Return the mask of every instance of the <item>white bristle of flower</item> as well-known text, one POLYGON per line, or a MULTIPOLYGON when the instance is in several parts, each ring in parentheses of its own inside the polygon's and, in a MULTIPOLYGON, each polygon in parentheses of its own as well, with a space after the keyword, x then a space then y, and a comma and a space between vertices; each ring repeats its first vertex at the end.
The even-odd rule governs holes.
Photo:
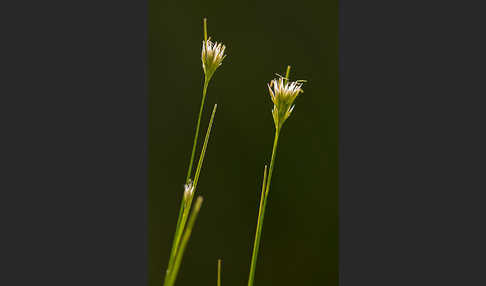
POLYGON ((201 56, 203 69, 206 75, 211 76, 215 71, 221 64, 223 60, 226 56, 224 53, 226 48, 222 43, 213 42, 210 39, 203 41, 202 52, 201 56))
POLYGON ((291 97, 296 96, 302 91, 301 86, 302 88, 302 83, 295 81, 297 82, 289 82, 285 83, 285 78, 281 77, 282 78, 272 80, 270 84, 269 83, 269 88, 273 86, 274 88, 274 96, 277 96, 283 99, 291 97))

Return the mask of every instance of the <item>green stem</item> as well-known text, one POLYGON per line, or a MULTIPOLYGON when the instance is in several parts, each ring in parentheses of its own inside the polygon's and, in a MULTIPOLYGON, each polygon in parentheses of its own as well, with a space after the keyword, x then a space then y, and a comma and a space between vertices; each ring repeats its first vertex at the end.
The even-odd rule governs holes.
POLYGON ((197 199, 186 229, 184 232, 180 246, 180 248, 177 253, 174 264, 174 268, 168 280, 164 285, 167 286, 174 286, 177 276, 182 260, 183 255, 186 247, 190 238, 195 222, 201 207, 203 201, 202 197, 198 197, 197 199))
MULTIPOLYGON (((189 182, 190 177, 192 172, 192 167, 194 159, 197 142, 198 137, 201 118, 206 96, 208 84, 209 84, 211 77, 209 77, 205 75, 205 78, 203 90, 203 94, 198 117, 193 145, 189 166, 187 173, 186 179, 186 183, 189 182)), ((205 18, 203 19, 204 35, 204 40, 207 41, 207 19, 205 18)))
MULTIPOLYGON (((184 193, 181 203, 176 228, 174 235, 172 247, 168 265, 165 276, 164 285, 174 285, 180 263, 176 265, 178 259, 182 259, 182 253, 180 254, 181 258, 179 258, 179 253, 184 250, 180 249, 181 239, 184 239, 183 234, 185 235, 188 230, 190 236, 190 229, 186 230, 186 224, 191 208, 192 202, 196 188, 197 182, 208 141, 217 105, 215 105, 210 121, 202 151, 199 159, 199 163, 196 172, 192 195, 188 198, 186 198, 184 193)), ((190 182, 196 147, 198 138, 201 119, 208 87, 211 77, 206 75, 205 76, 202 99, 200 106, 192 150, 188 169, 186 179, 186 185, 190 182)), ((207 19, 203 18, 204 36, 204 40, 207 41, 207 19)), ((198 198, 196 204, 197 211, 199 211, 200 203, 202 202, 202 198, 198 198)), ((193 216, 197 216, 197 212, 191 214, 191 221, 193 216)))
POLYGON ((218 259, 218 266, 217 270, 218 268, 217 275, 217 286, 221 286, 221 266, 222 260, 220 259, 218 259))
POLYGON ((169 261, 168 267, 167 267, 165 279, 167 279, 170 274, 171 270, 172 270, 173 262, 178 244, 178 239, 181 227, 180 227, 184 210, 185 200, 183 195, 180 208, 177 222, 176 226, 176 230, 174 234, 173 242, 170 256, 169 261))
POLYGON ((256 269, 256 263, 258 255, 262 233, 264 219, 267 202, 268 195, 270 187, 271 179, 275 162, 275 158, 277 150, 278 141, 280 130, 280 128, 277 128, 275 134, 274 142, 268 177, 266 177, 266 165, 265 167, 264 176, 264 180, 263 184, 258 217, 256 235, 255 233, 255 238, 251 263, 248 284, 248 286, 254 286, 254 281, 256 269))
POLYGON ((291 66, 289 64, 287 67, 286 74, 285 79, 286 77, 285 81, 285 85, 287 83, 289 79, 291 66))
POLYGON ((204 40, 207 41, 207 18, 205 18, 203 19, 204 35, 204 40))
POLYGON ((178 223, 176 227, 176 232, 170 256, 168 270, 167 268, 164 285, 166 286, 169 285, 172 276, 177 275, 175 265, 177 257, 180 251, 181 239, 183 239, 183 233, 185 230, 194 195, 196 191, 197 184, 207 148, 208 143, 214 120, 215 115, 217 108, 217 104, 215 104, 212 112, 208 128, 206 134, 202 150, 199 159, 195 176, 193 184, 193 192, 191 196, 187 200, 183 199, 179 216, 178 223))
POLYGON ((258 255, 260 241, 263 223, 264 210, 263 205, 264 205, 265 193, 266 182, 267 170, 267 165, 265 165, 261 195, 257 224, 252 256, 248 285, 253 285, 256 268, 256 263, 258 255))
POLYGON ((199 131, 202 114, 206 96, 208 84, 209 84, 210 78, 209 78, 205 76, 205 78, 203 90, 203 94, 199 112, 196 128, 195 134, 192 151, 190 159, 189 167, 187 173, 186 179, 186 183, 190 181, 189 180, 191 176, 192 171, 192 167, 194 159, 197 142, 199 131))
POLYGON ((279 126, 278 128, 276 128, 276 129, 272 154, 270 166, 267 181, 265 195, 265 200, 270 188, 270 184, 272 176, 274 165, 277 149, 278 142, 280 130, 279 126))
POLYGON ((215 104, 212 112, 208 128, 206 134, 202 150, 199 159, 194 178, 193 186, 194 188, 194 192, 195 192, 199 178, 200 173, 205 156, 205 154, 207 147, 211 131, 213 124, 214 118, 217 108, 217 104, 215 104))
POLYGON ((164 285, 168 285, 168 281, 173 274, 174 270, 174 264, 177 256, 180 249, 179 245, 180 245, 185 226, 189 215, 189 211, 191 210, 192 200, 193 196, 187 201, 183 200, 184 206, 182 210, 182 215, 179 216, 180 220, 180 223, 177 228, 172 250, 170 256, 168 269, 166 273, 164 285))

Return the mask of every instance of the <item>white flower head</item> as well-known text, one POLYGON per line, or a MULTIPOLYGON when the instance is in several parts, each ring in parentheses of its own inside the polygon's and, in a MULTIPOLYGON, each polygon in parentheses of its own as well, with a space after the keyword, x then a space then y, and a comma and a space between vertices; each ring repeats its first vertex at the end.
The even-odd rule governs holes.
POLYGON ((189 180, 184 186, 184 199, 185 201, 189 200, 192 196, 194 192, 194 188, 193 184, 191 180, 189 180))
POLYGON ((221 43, 213 42, 209 39, 203 41, 202 52, 202 57, 201 55, 203 69, 207 77, 210 78, 216 70, 221 64, 226 55, 224 54, 226 46, 221 43))
POLYGON ((302 87, 303 84, 302 81, 298 81, 290 82, 285 78, 281 77, 273 80, 268 84, 268 87, 272 101, 274 104, 272 111, 272 113, 276 128, 280 128, 292 112, 294 107, 293 103, 296 98, 299 94, 303 92, 302 87))

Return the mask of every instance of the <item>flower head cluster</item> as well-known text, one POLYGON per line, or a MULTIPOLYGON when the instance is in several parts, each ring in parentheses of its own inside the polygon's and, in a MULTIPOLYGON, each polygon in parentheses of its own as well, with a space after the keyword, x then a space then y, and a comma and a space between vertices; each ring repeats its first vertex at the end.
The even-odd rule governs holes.
POLYGON ((268 87, 272 101, 274 104, 272 111, 272 113, 276 128, 280 128, 292 112, 294 107, 293 103, 296 98, 299 94, 303 92, 302 87, 302 82, 298 81, 290 82, 286 79, 282 77, 272 80, 268 85, 268 87))
POLYGON ((213 74, 216 70, 221 64, 223 60, 226 56, 224 53, 226 47, 223 44, 215 42, 211 42, 210 38, 204 41, 203 40, 202 53, 202 57, 201 55, 203 69, 207 77, 211 78, 213 74))

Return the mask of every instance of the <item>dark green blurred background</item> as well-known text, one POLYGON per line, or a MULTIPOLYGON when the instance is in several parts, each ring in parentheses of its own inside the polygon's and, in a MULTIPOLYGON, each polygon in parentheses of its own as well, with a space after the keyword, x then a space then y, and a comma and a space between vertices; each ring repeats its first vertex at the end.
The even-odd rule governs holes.
POLYGON ((170 250, 191 149, 197 113, 200 104, 203 78, 200 56, 203 36, 202 19, 208 17, 209 36, 227 45, 227 56, 210 83, 202 122, 198 155, 214 102, 219 104, 197 191, 205 200, 179 273, 177 285, 215 285, 217 258, 223 258, 222 285, 246 285, 255 230, 264 163, 269 163, 274 133, 271 111, 272 105, 266 85, 277 73, 284 74, 287 63, 292 66, 291 79, 305 79, 304 92, 296 101, 295 110, 282 130, 267 208, 255 285, 338 285, 338 1, 185 1, 149 0, 149 188, 148 193, 149 207, 148 220, 149 242, 149 285, 161 285, 170 250))

